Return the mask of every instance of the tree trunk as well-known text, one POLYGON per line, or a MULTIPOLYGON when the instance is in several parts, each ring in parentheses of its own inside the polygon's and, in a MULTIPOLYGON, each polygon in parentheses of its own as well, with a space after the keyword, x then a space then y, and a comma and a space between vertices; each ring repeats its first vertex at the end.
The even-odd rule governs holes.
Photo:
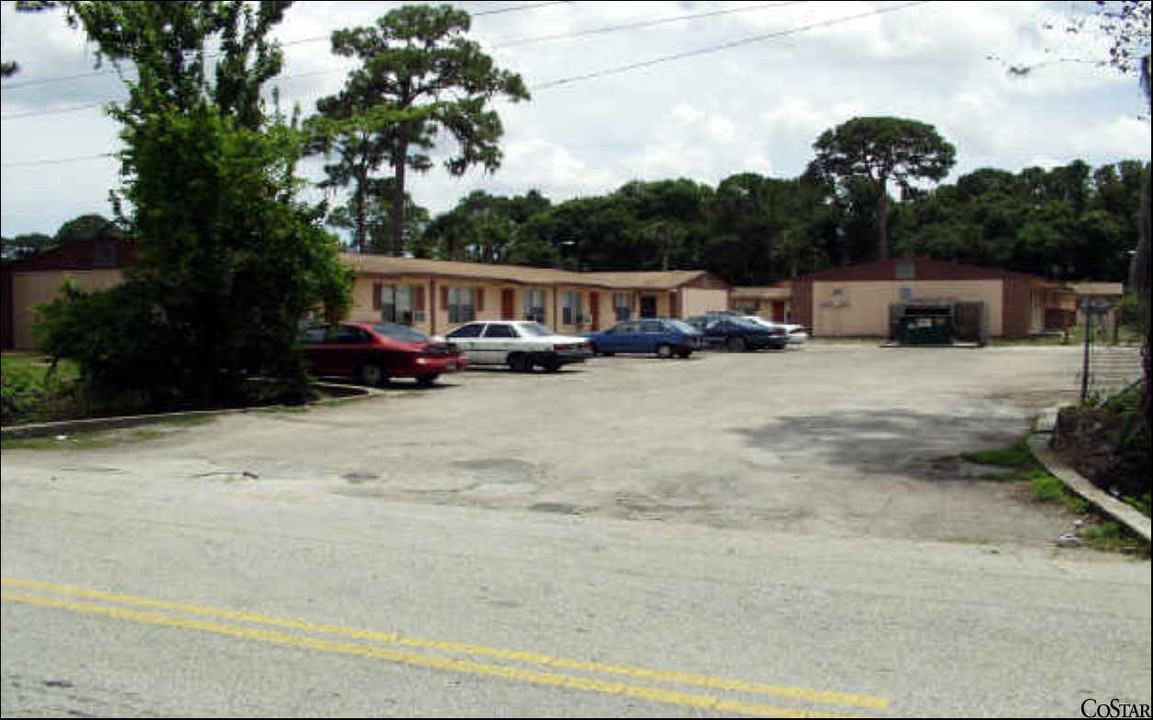
POLYGON ((1147 440, 1153 431, 1150 426, 1150 414, 1153 410, 1153 398, 1151 398, 1151 349, 1150 337, 1153 330, 1153 319, 1150 307, 1153 284, 1153 253, 1151 249, 1150 227, 1152 210, 1151 203, 1151 185, 1153 185, 1153 169, 1147 166, 1142 194, 1142 203, 1139 216, 1140 226, 1140 234, 1139 243, 1130 267, 1130 282, 1138 298, 1141 330, 1143 335, 1142 356, 1144 385, 1142 393, 1141 421, 1147 440))
POLYGON ((889 252, 887 233, 887 216, 888 202, 886 182, 882 180, 879 186, 878 209, 878 260, 888 260, 889 252))
POLYGON ((355 197, 355 235, 354 242, 357 253, 364 253, 366 245, 365 195, 365 187, 367 183, 367 174, 362 167, 357 182, 355 197))
POLYGON ((395 165, 395 184, 392 205, 391 221, 392 229, 392 255, 397 256, 402 256, 404 248, 404 239, 403 234, 404 216, 405 177, 409 128, 407 122, 400 124, 397 153, 394 157, 395 165))

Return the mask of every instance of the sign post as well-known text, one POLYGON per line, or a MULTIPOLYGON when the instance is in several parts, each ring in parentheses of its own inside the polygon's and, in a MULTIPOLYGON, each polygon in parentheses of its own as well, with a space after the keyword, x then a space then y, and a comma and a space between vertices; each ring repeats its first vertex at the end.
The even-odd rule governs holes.
POLYGON ((1085 406, 1088 395, 1088 382, 1090 367, 1090 344, 1092 320, 1092 315, 1099 315, 1104 316, 1113 307, 1110 302, 1102 298, 1088 298, 1081 303, 1080 308, 1085 316, 1083 362, 1081 385, 1080 404, 1085 406))

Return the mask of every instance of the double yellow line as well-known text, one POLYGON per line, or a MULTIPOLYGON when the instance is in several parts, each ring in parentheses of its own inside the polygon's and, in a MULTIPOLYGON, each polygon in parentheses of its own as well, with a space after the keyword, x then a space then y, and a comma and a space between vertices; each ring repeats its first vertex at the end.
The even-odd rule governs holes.
POLYGON ((550 655, 413 637, 161 600, 15 578, 0 578, 0 596, 4 601, 95 615, 150 625, 188 629, 285 646, 370 658, 416 667, 496 678, 533 685, 558 687, 715 711, 773 717, 846 717, 804 707, 782 707, 699 693, 600 679, 593 675, 624 677, 677 686, 783 698, 801 703, 841 705, 884 712, 889 706, 885 698, 758 683, 622 665, 590 662, 550 655), (584 675, 564 674, 537 669, 532 666, 588 673, 584 675), (437 653, 501 661, 509 664, 486 663, 437 653), (358 643, 316 637, 312 635, 334 636, 363 641, 358 643), (288 633, 274 628, 292 630, 313 635, 288 633))

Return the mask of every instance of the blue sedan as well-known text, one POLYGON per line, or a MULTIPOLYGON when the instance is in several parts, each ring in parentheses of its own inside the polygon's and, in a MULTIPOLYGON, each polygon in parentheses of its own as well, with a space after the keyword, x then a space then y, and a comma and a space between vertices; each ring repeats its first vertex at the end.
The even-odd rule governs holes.
POLYGON ((617 353, 651 353, 663 358, 669 358, 675 355, 685 359, 695 350, 703 346, 703 333, 681 320, 660 318, 648 318, 621 322, 604 331, 585 335, 593 345, 594 352, 601 355, 611 356, 617 353))

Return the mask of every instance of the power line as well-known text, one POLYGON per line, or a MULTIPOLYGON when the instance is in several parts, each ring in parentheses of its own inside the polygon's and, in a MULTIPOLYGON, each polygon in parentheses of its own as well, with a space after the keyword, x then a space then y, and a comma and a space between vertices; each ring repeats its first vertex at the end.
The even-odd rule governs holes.
POLYGON ((61 164, 94 159, 114 157, 115 153, 99 153, 101 154, 54 159, 50 159, 31 161, 5 163, 0 166, 4 168, 21 167, 28 167, 50 165, 61 164))
POLYGON ((7 83, 3 84, 3 90, 7 91, 22 88, 69 81, 73 80, 115 74, 114 70, 102 70, 63 76, 59 76, 40 79, 7 83))
MULTIPOLYGON (((898 6, 883 8, 855 15, 836 18, 782 31, 776 31, 708 47, 615 67, 581 75, 549 81, 532 87, 533 90, 545 89, 619 73, 681 59, 713 53, 740 46, 791 35, 823 27, 827 27, 855 20, 893 12, 927 4, 933 0, 920 0, 898 6)), ((5 164, 4 167, 50 164, 110 156, 110 152, 105 154, 57 160, 35 161, 28 163, 5 164)))
MULTIPOLYGON (((5 83, 3 87, 6 91, 89 78, 116 74, 116 70, 99 70, 83 73, 23 81, 9 82, 5 83)), ((501 14, 526 10, 567 3, 572 0, 550 0, 550 1, 480 12, 470 13, 470 17, 477 17, 501 14)), ((320 35, 279 42, 281 47, 329 40, 332 35, 320 35)), ((205 60, 220 57, 222 53, 205 54, 205 60)))
POLYGON ((898 6, 884 8, 860 14, 833 19, 791 29, 763 34, 721 44, 606 69, 586 74, 562 78, 532 86, 530 90, 540 90, 619 73, 681 59, 713 53, 736 47, 786 36, 822 27, 826 27, 854 20, 883 14, 926 4, 932 0, 921 0, 898 6))
POLYGON ((0 115, 0 120, 9 120, 41 116, 53 114, 59 114, 88 109, 96 107, 103 107, 104 103, 112 101, 100 101, 102 102, 91 103, 48 110, 36 111, 4 115, 0 115))
POLYGON ((636 22, 562 34, 540 36, 515 40, 493 45, 492 49, 499 49, 548 41, 574 38, 647 27, 708 17, 748 12, 783 7, 801 3, 805 0, 790 0, 783 2, 776 2, 723 10, 636 22))
MULTIPOLYGON (((708 17, 748 12, 799 4, 803 0, 789 0, 782 2, 767 3, 746 7, 621 24, 570 33, 524 38, 493 46, 494 50, 520 45, 574 38, 641 28, 708 17)), ((48 110, 5 116, 0 116, 0 120, 47 115, 92 107, 92 104, 63 110, 48 110)), ((483 15, 514 11, 559 4, 568 0, 555 0, 551 2, 537 3, 533 5, 482 12, 474 15, 483 15)), ((341 72, 345 72, 344 68, 278 76, 275 80, 285 80, 341 72)), ((43 83, 82 78, 109 73, 105 71, 30 82, 20 85, 25 86, 39 82, 43 83)), ((300 44, 327 39, 327 35, 311 38, 306 38, 280 43, 284 45, 300 44)))
MULTIPOLYGON (((493 46, 493 49, 601 34, 641 28, 708 17, 778 8, 800 3, 802 0, 789 0, 782 2, 766 3, 745 7, 614 25, 576 32, 524 38, 493 46)), ((98 105, 90 104, 57 110, 47 110, 0 116, 0 120, 15 119, 55 114, 94 107, 98 105)), ((103 71, 35 81, 31 81, 7 88, 16 88, 41 83, 47 83, 109 74, 114 71, 103 71)), ((554 0, 553 1, 477 13, 473 16, 494 14, 536 8, 564 3, 568 0, 554 0)), ((323 71, 317 71, 279 76, 273 80, 287 80, 296 78, 344 72, 344 68, 323 71)), ((305 43, 327 39, 327 35, 311 38, 303 38, 282 43, 281 46, 305 43)), ((219 54, 206 56, 211 59, 219 54)))
POLYGON ((571 0, 553 0, 546 2, 539 2, 531 4, 480 12, 470 13, 471 17, 476 17, 514 12, 533 9, 561 4, 568 4, 571 0))

